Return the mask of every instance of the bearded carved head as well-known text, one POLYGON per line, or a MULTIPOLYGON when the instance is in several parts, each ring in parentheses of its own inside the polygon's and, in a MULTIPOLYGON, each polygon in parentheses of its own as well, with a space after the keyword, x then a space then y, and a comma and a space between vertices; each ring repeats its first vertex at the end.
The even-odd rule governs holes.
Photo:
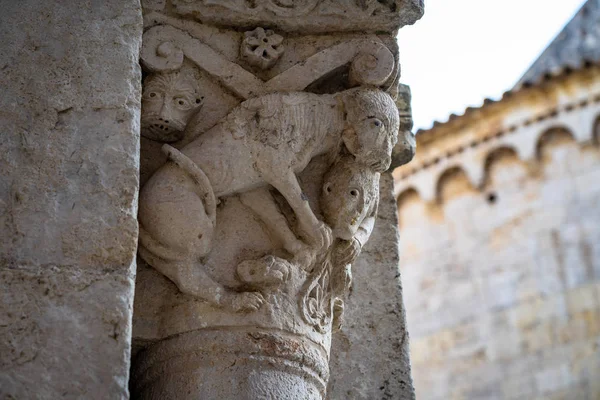
POLYGON ((142 114, 141 118, 142 130, 142 136, 153 140, 170 143, 183 139, 186 126, 193 116, 199 111, 202 106, 204 98, 200 91, 200 74, 195 68, 184 64, 180 70, 172 72, 151 74, 144 80, 142 99, 142 114))

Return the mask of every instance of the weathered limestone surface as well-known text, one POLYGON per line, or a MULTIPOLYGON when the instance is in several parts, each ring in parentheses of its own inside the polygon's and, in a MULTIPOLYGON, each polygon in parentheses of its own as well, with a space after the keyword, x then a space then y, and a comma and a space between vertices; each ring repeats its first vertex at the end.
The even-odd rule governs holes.
POLYGON ((133 0, 80 1, 2 0, 0 4, 0 88, 0 233, 0 397, 11 399, 40 398, 127 398, 135 256, 137 241, 137 200, 139 164, 140 71, 138 60, 142 29, 140 4, 133 0))
POLYGON ((346 323, 333 337, 331 360, 331 375, 328 396, 331 399, 415 399, 410 370, 408 331, 406 325, 402 291, 398 269, 399 258, 396 202, 392 194, 393 183, 391 175, 384 174, 381 180, 380 202, 376 226, 370 240, 353 267, 353 285, 348 299, 346 323))
POLYGON ((600 69, 591 66, 514 93, 506 99, 417 136, 420 148, 413 166, 399 168, 399 214, 401 238, 401 267, 411 344, 411 360, 417 397, 428 399, 597 399, 600 395, 598 376, 600 366, 600 214, 600 69))
POLYGON ((368 271, 361 271, 356 308, 377 308, 375 313, 353 310, 356 330, 347 331, 348 356, 359 359, 369 356, 339 388, 355 397, 412 398, 401 297, 396 270, 397 255, 395 219, 389 167, 409 162, 414 153, 408 104, 409 93, 398 85, 400 68, 395 38, 396 28, 421 16, 421 1, 261 0, 255 1, 170 0, 144 2, 144 34, 140 59, 146 74, 143 85, 141 125, 142 144, 139 219, 139 258, 133 334, 135 351, 131 382, 132 395, 137 398, 301 399, 323 400, 329 379, 332 334, 340 328, 352 279, 352 266, 371 236, 377 216, 382 173, 386 203, 381 213, 387 223, 379 234, 379 243, 369 258, 375 271, 370 283, 368 271), (401 114, 397 98, 402 89, 403 95, 401 114), (368 292, 377 286, 375 298, 368 292), (368 376, 360 371, 371 367, 368 376), (374 341, 372 329, 379 330, 374 341))

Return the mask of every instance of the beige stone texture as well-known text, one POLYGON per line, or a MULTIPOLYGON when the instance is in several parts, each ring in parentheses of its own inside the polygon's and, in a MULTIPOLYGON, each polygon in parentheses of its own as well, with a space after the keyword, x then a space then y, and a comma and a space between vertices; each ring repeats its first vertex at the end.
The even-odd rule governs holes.
POLYGON ((56 399, 60 398, 127 399, 128 395, 132 309, 137 239, 137 200, 139 165, 140 71, 138 59, 142 30, 141 9, 138 1, 118 0, 77 2, 53 1, 7 1, 0 1, 0 84, 1 90, 0 141, 0 399, 56 399))
POLYGON ((594 65, 543 80, 537 85, 514 91, 499 102, 486 105, 417 135, 417 155, 414 162, 395 171, 401 241, 401 269, 411 340, 411 359, 417 399, 597 399, 600 395, 598 384, 600 332, 600 144, 598 140, 600 109, 600 69, 594 65))
POLYGON ((328 396, 332 334, 347 325, 340 349, 345 354, 335 361, 336 387, 329 396, 413 398, 401 293, 397 273, 397 232, 390 167, 406 163, 415 155, 410 123, 410 97, 406 87, 398 85, 400 70, 395 35, 399 26, 416 21, 423 9, 419 0, 372 1, 305 0, 284 3, 276 0, 241 1, 144 1, 144 31, 140 59, 144 72, 141 123, 142 144, 139 213, 139 256, 133 327, 132 395, 137 398, 304 399, 320 400, 328 396), (374 248, 367 254, 353 287, 352 267, 372 234, 378 214, 384 219, 374 248), (382 179, 384 204, 378 211, 382 179), (356 299, 348 304, 350 291, 356 299))

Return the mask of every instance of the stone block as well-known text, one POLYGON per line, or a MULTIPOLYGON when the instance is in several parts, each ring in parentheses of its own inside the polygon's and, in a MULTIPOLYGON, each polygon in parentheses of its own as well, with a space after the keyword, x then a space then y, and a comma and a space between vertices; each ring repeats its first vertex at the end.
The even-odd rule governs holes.
POLYGON ((568 319, 558 319, 554 322, 557 341, 561 343, 570 343, 585 340, 596 336, 600 334, 600 312, 597 310, 586 310, 570 315, 568 319))
POLYGON ((137 243, 137 201, 139 166, 140 72, 138 57, 142 32, 140 1, 118 0, 78 2, 24 0, 18 2, 1 0, 0 31, 0 84, 2 88, 0 126, 0 296, 0 398, 127 398, 130 351, 134 269, 137 243))
POLYGON ((567 364, 556 366, 554 366, 542 369, 535 373, 535 381, 537 390, 541 393, 552 393, 568 387, 572 384, 573 378, 567 364))
POLYGON ((501 385, 502 381, 501 369, 500 365, 485 363, 469 370, 457 371, 452 371, 451 375, 450 384, 455 391, 454 396, 457 396, 459 392, 463 396, 454 398, 479 399, 500 399, 502 391, 501 385))
POLYGON ((521 274, 520 272, 498 268, 484 278, 484 290, 482 290, 484 296, 486 300, 486 305, 491 308, 496 309, 504 308, 514 305, 518 300, 518 284, 521 274))
POLYGON ((424 338, 411 338, 410 351, 411 364, 413 368, 416 366, 423 365, 432 366, 434 363, 432 359, 433 354, 433 350, 430 344, 430 340, 429 336, 424 338))
POLYGON ((487 342, 487 353, 490 361, 494 362, 510 360, 517 358, 522 352, 521 348, 522 342, 522 338, 518 331, 510 329, 505 329, 493 330, 489 330, 495 334, 490 333, 487 342))
POLYGON ((539 296, 526 302, 520 304, 511 310, 511 323, 520 330, 526 331, 541 321, 545 321, 551 318, 565 316, 567 316, 565 299, 562 293, 550 296, 539 296))
POLYGON ((42 269, 34 268, 3 269, 0 273, 0 302, 5 307, 0 315, 0 398, 98 398, 99 394, 112 398, 128 398, 128 381, 129 349, 131 338, 131 301, 133 294, 133 279, 132 275, 89 271, 79 269, 50 266, 42 269))
POLYGON ((565 293, 568 312, 571 315, 587 310, 592 310, 600 308, 600 299, 598 296, 598 284, 587 284, 589 285, 580 286, 565 293))
POLYGON ((442 369, 423 367, 413 369, 413 372, 416 398, 420 398, 425 397, 437 400, 440 399, 446 399, 452 387, 450 383, 449 371, 446 368, 442 369))
POLYGON ((555 341, 555 335, 554 326, 551 321, 546 320, 537 323, 521 332, 521 350, 526 353, 533 353, 553 345, 555 341))

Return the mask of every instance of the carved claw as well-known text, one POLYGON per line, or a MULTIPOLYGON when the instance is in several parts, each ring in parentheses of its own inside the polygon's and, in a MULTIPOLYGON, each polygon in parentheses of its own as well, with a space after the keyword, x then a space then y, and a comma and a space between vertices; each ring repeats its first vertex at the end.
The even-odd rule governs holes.
POLYGON ((319 221, 317 224, 312 226, 305 230, 309 237, 309 241, 316 247, 320 250, 326 250, 331 246, 333 239, 332 231, 330 227, 323 222, 319 221))
POLYGON ((265 299, 261 293, 257 292, 244 292, 240 293, 230 293, 222 300, 221 304, 235 311, 247 311, 245 312, 257 311, 265 303, 265 299))
POLYGON ((288 280, 290 272, 289 263, 285 260, 270 255, 268 255, 260 259, 244 261, 237 266, 237 273, 240 280, 246 283, 257 285, 266 285, 279 284, 288 280))
POLYGON ((274 258, 269 268, 266 272, 266 276, 270 277, 278 282, 284 282, 288 280, 290 273, 290 269, 287 262, 283 260, 274 258))
POLYGON ((359 255, 361 251, 361 243, 355 238, 350 239, 352 240, 346 241, 342 241, 336 246, 335 250, 335 254, 336 264, 343 265, 352 264, 356 259, 359 255))

